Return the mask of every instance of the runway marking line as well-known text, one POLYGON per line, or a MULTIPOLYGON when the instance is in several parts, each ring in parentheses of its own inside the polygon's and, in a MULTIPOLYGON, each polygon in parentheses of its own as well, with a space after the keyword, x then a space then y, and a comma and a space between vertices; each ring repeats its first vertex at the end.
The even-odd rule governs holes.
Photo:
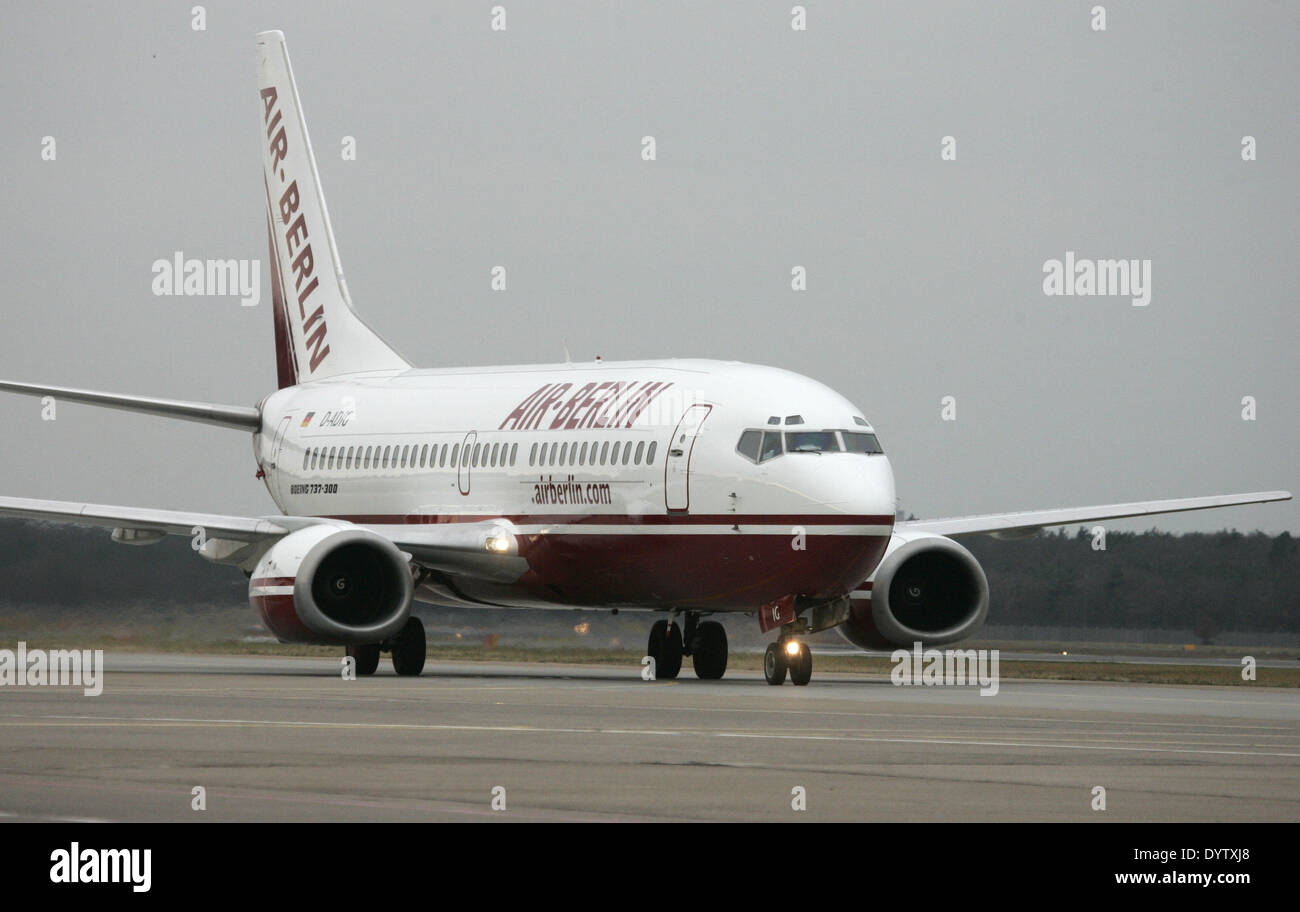
MULTIPOLYGON (((1170 748, 1014 741, 992 741, 968 739, 890 738, 843 735, 825 735, 679 730, 599 728, 546 728, 534 726, 501 726, 423 723, 382 723, 225 719, 202 719, 167 717, 145 718, 65 716, 52 716, 47 718, 93 725, 131 727, 203 726, 313 728, 424 731, 450 731, 525 734, 565 734, 687 737, 694 736, 740 739, 914 744, 1003 747, 1089 751, 1135 752, 1237 756, 1300 758, 1300 752, 1221 750, 1197 748, 1170 748)), ((30 727, 52 723, 7 722, 0 725, 11 727, 30 727)))

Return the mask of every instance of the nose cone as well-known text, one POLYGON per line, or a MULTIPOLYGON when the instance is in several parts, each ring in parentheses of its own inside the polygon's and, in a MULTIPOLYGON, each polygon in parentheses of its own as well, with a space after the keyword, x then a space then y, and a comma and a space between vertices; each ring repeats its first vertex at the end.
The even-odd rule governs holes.
POLYGON ((892 522, 896 509, 896 500, 894 478, 891 466, 885 454, 857 458, 866 464, 841 469, 846 476, 845 485, 855 505, 853 512, 868 515, 889 516, 892 522))
POLYGON ((892 467, 884 454, 868 456, 844 453, 822 454, 796 454, 784 456, 782 469, 788 471, 787 483, 801 495, 809 512, 841 513, 852 516, 888 517, 891 524, 895 513, 895 488, 892 467))

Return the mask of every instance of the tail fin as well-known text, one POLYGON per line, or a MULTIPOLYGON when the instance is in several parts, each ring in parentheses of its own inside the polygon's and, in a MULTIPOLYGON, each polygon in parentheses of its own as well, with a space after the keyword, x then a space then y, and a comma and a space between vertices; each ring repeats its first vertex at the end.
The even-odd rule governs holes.
POLYGON ((406 369, 411 366, 357 316, 352 308, 292 72, 283 33, 270 30, 257 35, 258 72, 264 131, 263 158, 268 217, 278 379, 280 388, 305 381, 361 371, 406 369))

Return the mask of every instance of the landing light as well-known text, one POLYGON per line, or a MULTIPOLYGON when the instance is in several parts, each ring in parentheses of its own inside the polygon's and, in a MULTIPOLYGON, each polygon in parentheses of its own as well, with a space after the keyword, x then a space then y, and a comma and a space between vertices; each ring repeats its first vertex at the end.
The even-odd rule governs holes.
POLYGON ((800 650, 800 644, 794 640, 789 640, 785 646, 785 650, 789 656, 796 656, 800 650))
POLYGON ((496 553, 504 553, 510 550, 510 540, 508 536, 500 535, 494 535, 487 537, 485 542, 485 546, 488 551, 496 553))

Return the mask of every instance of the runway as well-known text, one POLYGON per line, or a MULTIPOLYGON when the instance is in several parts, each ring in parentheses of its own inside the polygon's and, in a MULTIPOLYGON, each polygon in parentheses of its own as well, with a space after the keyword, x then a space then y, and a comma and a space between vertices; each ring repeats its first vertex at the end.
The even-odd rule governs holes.
POLYGON ((1287 689, 1134 685, 1003 680, 997 696, 980 697, 978 687, 895 687, 884 677, 816 672, 810 687, 768 687, 757 673, 736 673, 719 682, 699 682, 686 670, 678 681, 643 682, 636 667, 431 662, 419 679, 396 679, 386 661, 376 677, 346 682, 331 659, 110 654, 101 696, 87 697, 74 687, 0 687, 0 820, 336 821, 821 820, 890 821, 1294 821, 1300 819, 1300 693, 1287 689), (1092 810, 1094 786, 1106 789, 1106 811, 1092 810), (191 810, 194 787, 205 789, 206 811, 191 810), (792 791, 806 794, 806 811, 792 810, 792 791), (505 789, 505 811, 491 807, 496 787, 505 789))

